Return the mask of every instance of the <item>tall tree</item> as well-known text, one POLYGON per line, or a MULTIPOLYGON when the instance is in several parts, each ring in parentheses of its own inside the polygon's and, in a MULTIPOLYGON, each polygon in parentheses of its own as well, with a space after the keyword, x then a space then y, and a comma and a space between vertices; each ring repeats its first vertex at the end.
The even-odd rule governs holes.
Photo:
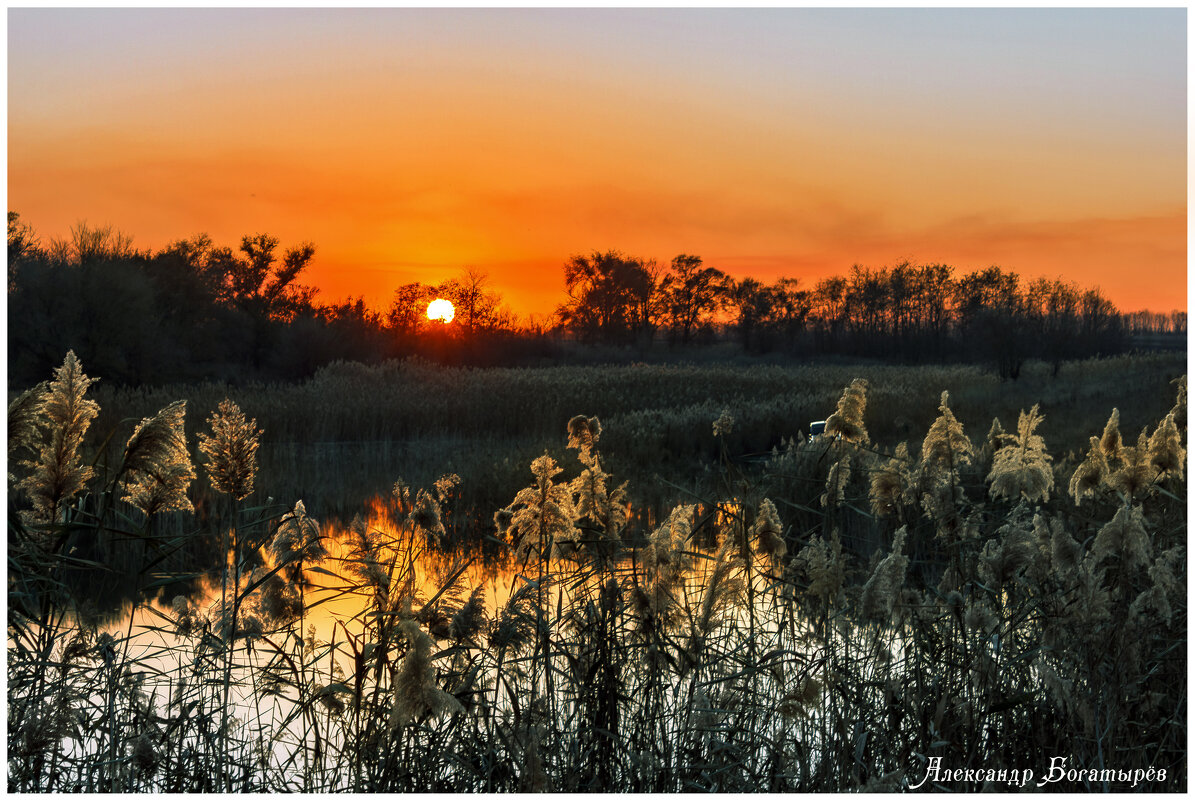
POLYGON ((244 257, 236 257, 226 250, 215 252, 212 257, 221 266, 230 301, 249 311, 267 318, 290 319, 301 310, 309 309, 316 290, 297 283, 297 279, 310 263, 316 248, 312 243, 303 243, 285 250, 279 263, 275 252, 279 244, 278 238, 268 234, 259 234, 243 236, 240 249, 244 257))
POLYGON ((475 267, 464 268, 459 277, 450 279, 431 289, 433 294, 448 300, 453 304, 455 313, 454 320, 466 336, 509 328, 513 321, 513 314, 503 304, 500 294, 489 287, 488 275, 475 267))
POLYGON ((1025 298, 1019 287, 1019 275, 994 266, 962 276, 955 286, 956 323, 963 349, 972 359, 988 361, 994 364, 1001 378, 1016 379, 1025 360, 1030 354, 1033 343, 1028 327, 1025 298))
POLYGON ((418 282, 413 282, 399 286, 395 291, 392 302, 386 317, 387 325, 393 332, 406 336, 417 335, 427 323, 426 311, 428 305, 435 297, 435 287, 418 282))
POLYGON ((595 252, 588 256, 574 256, 565 266, 565 281, 568 300, 558 308, 557 313, 562 323, 569 328, 583 341, 621 343, 630 342, 638 336, 651 333, 654 322, 652 309, 658 286, 650 264, 612 250, 604 253, 595 252))
POLYGON ((696 331, 709 321, 712 316, 728 302, 732 284, 721 270, 704 265, 700 256, 681 254, 672 259, 669 272, 664 278, 660 285, 667 321, 674 337, 678 338, 682 344, 688 344, 696 331))

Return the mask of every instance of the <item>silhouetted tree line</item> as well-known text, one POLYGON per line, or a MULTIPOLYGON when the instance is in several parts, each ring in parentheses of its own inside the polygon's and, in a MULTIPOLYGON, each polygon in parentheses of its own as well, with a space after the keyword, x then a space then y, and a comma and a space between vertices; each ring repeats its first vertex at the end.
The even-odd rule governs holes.
POLYGON ((610 251, 574 257, 564 266, 568 300, 557 309, 560 323, 582 342, 629 345, 651 341, 660 330, 669 341, 681 344, 709 341, 719 336, 734 336, 751 353, 783 351, 802 356, 833 354, 913 361, 960 360, 989 363, 1004 377, 1016 378, 1026 358, 1042 358, 1058 366, 1063 360, 1122 351, 1126 345, 1126 321, 1098 289, 1081 289, 1073 283, 1041 278, 1025 284, 1018 275, 995 266, 956 277, 949 265, 901 263, 891 268, 870 269, 855 265, 847 276, 828 277, 805 290, 796 279, 783 278, 769 285, 752 278, 737 280, 692 255, 678 255, 665 270, 653 262, 610 251))
POLYGON ((1127 332, 1133 335, 1185 335, 1187 331, 1187 311, 1173 310, 1169 312, 1156 312, 1144 310, 1121 314, 1127 332))
POLYGON ((457 363, 490 364, 536 358, 547 345, 543 336, 514 334, 512 316, 485 285, 485 276, 473 270, 435 287, 415 284, 400 288, 388 314, 371 310, 361 298, 325 303, 316 302, 316 290, 299 280, 315 254, 314 244, 302 243, 284 248, 276 237, 266 234, 245 235, 236 249, 215 245, 206 234, 174 242, 156 252, 133 248, 132 238, 108 227, 73 226, 68 237, 43 244, 18 214, 8 212, 9 385, 25 386, 41 379, 73 348, 97 375, 115 383, 160 383, 196 380, 288 380, 308 376, 321 366, 335 360, 373 361, 416 355, 457 363), (436 296, 449 298, 457 308, 457 321, 432 331, 426 319, 427 300, 436 296))
POLYGON ((309 242, 285 247, 270 234, 245 235, 237 248, 215 245, 206 234, 177 241, 156 252, 133 248, 132 238, 108 227, 73 226, 68 237, 42 244, 32 229, 13 212, 8 213, 9 381, 21 386, 38 381, 72 348, 99 374, 116 383, 299 378, 336 359, 368 362, 417 354, 448 363, 484 365, 517 364, 567 358, 562 339, 641 350, 659 340, 681 347, 732 339, 751 354, 779 352, 803 358, 832 355, 908 361, 964 361, 988 364, 1006 378, 1016 378, 1025 360, 1038 357, 1059 366, 1063 360, 1122 351, 1143 334, 1185 334, 1185 312, 1120 314, 1100 292, 1058 280, 1023 282, 1017 274, 993 267, 957 276, 949 265, 901 263, 889 268, 853 267, 848 275, 826 278, 807 288, 789 277, 768 284, 753 278, 735 279, 691 254, 680 254, 666 265, 612 251, 573 256, 564 266, 566 296, 549 327, 521 326, 482 272, 472 269, 439 284, 410 283, 398 287, 388 309, 376 312, 360 298, 318 303, 315 289, 299 281, 317 251, 309 242), (457 315, 450 326, 426 319, 427 304, 438 296, 452 301, 457 315))

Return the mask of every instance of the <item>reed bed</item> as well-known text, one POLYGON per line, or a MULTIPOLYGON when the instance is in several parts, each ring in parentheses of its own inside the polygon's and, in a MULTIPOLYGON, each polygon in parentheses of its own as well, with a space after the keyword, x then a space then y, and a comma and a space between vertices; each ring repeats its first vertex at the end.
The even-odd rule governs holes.
POLYGON ((1036 405, 969 433, 948 391, 916 439, 892 448, 877 446, 868 427, 881 389, 861 378, 842 382, 822 437, 791 436, 750 470, 740 461, 737 415, 722 408, 704 420, 719 465, 702 489, 657 516, 636 515, 634 491, 607 462, 616 427, 597 416, 574 416, 560 436, 566 458, 538 454, 489 527, 487 551, 458 547, 462 477, 451 472, 421 487, 399 482, 347 527, 315 520, 300 499, 282 506, 253 503, 261 429, 231 400, 212 407, 193 466, 185 442, 185 407, 168 402, 141 422, 107 471, 85 463, 83 442, 99 411, 73 354, 53 378, 10 403, 8 743, 9 791, 238 792, 516 791, 757 792, 928 789, 1012 789, 1031 770, 1035 787, 1063 757, 1070 777, 1043 785, 1051 790, 1186 790, 1186 384, 1177 380, 1163 409, 1138 435, 1122 427, 1116 410, 1071 459, 1050 454, 1048 417, 1036 405), (135 601, 113 618, 88 605, 74 574, 97 570, 86 544, 102 536, 138 555, 135 601), (188 578, 163 567, 198 536, 219 537, 226 559, 188 578), (186 515, 198 480, 207 481, 213 534, 157 525, 167 515, 186 515))
MULTIPOLYGON (((446 471, 462 476, 461 502, 472 506, 483 522, 522 485, 527 464, 547 449, 558 461, 566 458, 559 430, 581 408, 607 426, 605 448, 611 469, 634 483, 639 510, 651 505, 663 516, 678 499, 668 484, 704 491, 705 466, 718 461, 718 445, 710 435, 710 422, 726 407, 737 419, 727 444, 735 458, 767 454, 784 439, 808 434, 809 422, 824 419, 833 410, 842 387, 858 376, 871 382, 871 431, 875 441, 892 444, 920 437, 936 417, 939 392, 949 390, 956 414, 971 431, 985 430, 995 416, 1007 421, 1036 403, 1050 419, 1052 449, 1058 454, 1085 449, 1090 428, 1117 406, 1127 428, 1152 424, 1169 408, 1170 380, 1186 371, 1185 354, 1130 355, 1065 363, 1056 377, 1050 364, 1030 362, 1017 382, 1006 382, 971 366, 813 365, 653 365, 474 369, 444 367, 411 360, 372 365, 336 362, 304 382, 236 386, 212 383, 156 387, 123 387, 101 380, 91 391, 101 407, 93 426, 99 440, 112 436, 107 461, 115 463, 128 426, 183 398, 193 420, 205 420, 229 394, 265 433, 259 454, 261 498, 303 499, 326 518, 347 522, 372 498, 386 491, 397 475, 424 486, 446 471)), ((202 509, 215 500, 209 484, 198 481, 190 494, 202 509)))

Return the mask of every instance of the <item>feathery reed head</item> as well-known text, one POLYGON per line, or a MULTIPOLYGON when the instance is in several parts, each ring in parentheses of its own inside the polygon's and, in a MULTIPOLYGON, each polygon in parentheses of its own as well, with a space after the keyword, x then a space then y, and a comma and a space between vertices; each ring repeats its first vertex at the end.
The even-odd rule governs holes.
POLYGON ((566 447, 570 449, 577 449, 584 453, 589 451, 597 444, 602 431, 599 419, 595 417, 587 417, 583 415, 577 415, 568 421, 567 427, 568 439, 566 447))
MULTIPOLYGON (((54 518, 63 501, 68 500, 80 492, 93 475, 92 467, 81 464, 79 450, 91 422, 99 411, 98 403, 83 397, 95 379, 86 377, 73 351, 68 351, 63 363, 55 372, 55 377, 41 397, 37 412, 41 427, 49 434, 34 461, 25 463, 34 470, 18 485, 27 492, 32 502, 35 519, 50 520, 54 518)), ((23 415, 27 417, 32 411, 26 406, 23 415)))
POLYGON ((383 607, 387 606, 390 583, 390 573, 378 562, 378 546, 361 516, 356 514, 350 526, 351 546, 350 554, 346 562, 349 571, 364 580, 366 586, 371 587, 376 601, 383 607))
POLYGON ((395 674, 393 684, 393 701, 390 720, 391 729, 401 728, 425 715, 436 715, 463 711, 463 707, 455 697, 438 688, 431 658, 432 639, 413 618, 400 621, 399 627, 408 641, 408 649, 395 674))
POLYGON ((500 539, 505 536, 510 527, 514 517, 514 511, 509 508, 503 508, 496 511, 493 517, 495 528, 500 539))
POLYGON ((981 637, 986 637, 994 631, 999 621, 988 605, 981 600, 972 599, 966 606, 963 618, 965 627, 968 631, 981 637))
POLYGON ((406 513, 412 506, 412 495, 410 487, 403 479, 400 478, 394 482, 392 489, 392 494, 399 506, 400 511, 406 513))
POLYGON ((462 482, 460 476, 455 473, 449 473, 443 475, 435 481, 434 486, 437 500, 442 504, 447 502, 454 491, 462 482))
POLYGON ((907 457, 907 451, 903 442, 893 457, 882 467, 874 472, 872 477, 869 496, 873 512, 878 517, 885 517, 897 512, 901 506, 911 479, 907 457))
POLYGON ((902 526, 895 534, 891 552, 877 566, 875 570, 864 586, 861 597, 861 614, 866 619, 886 622, 890 617, 903 585, 909 558, 902 553, 908 528, 902 526))
POLYGON ((947 391, 943 391, 940 399, 939 416, 931 425, 923 442, 922 453, 922 461, 938 471, 944 470, 953 470, 970 463, 974 453, 973 445, 964 432, 962 424, 957 420, 949 406, 949 395, 947 391))
POLYGON ((1055 571, 1061 576, 1065 578, 1072 576, 1078 570, 1083 554, 1082 548, 1062 525, 1053 527, 1050 543, 1050 561, 1055 571))
POLYGON ((845 563, 837 530, 834 530, 829 542, 824 541, 819 533, 796 555, 795 564, 802 569, 808 582, 808 595, 830 605, 836 601, 843 586, 845 578, 845 563))
POLYGON ((707 570, 701 585, 701 599, 696 617, 691 622, 689 649, 689 658, 696 663, 703 661, 704 646, 722 614, 740 601, 744 586, 742 579, 734 574, 738 565, 738 550, 731 538, 726 538, 714 557, 712 569, 707 570))
POLYGON ((278 565, 294 562, 318 562, 328 555, 321 541, 319 526, 316 520, 307 515, 303 502, 299 500, 292 511, 281 518, 269 548, 278 565))
POLYGON ((793 686, 782 696, 778 710, 787 719, 803 719, 809 717, 811 713, 821 708, 823 704, 822 691, 822 684, 809 674, 805 674, 796 680, 793 686))
POLYGON ((1105 481, 1108 475, 1109 467, 1100 438, 1091 437, 1089 450, 1085 459, 1076 469, 1069 484, 1069 492, 1074 499, 1076 506, 1080 505, 1083 499, 1094 494, 1105 481))
MULTIPOLYGON (((38 443, 42 406, 49 386, 49 382, 43 382, 23 392, 11 402, 8 408, 8 425, 7 429, 9 461, 11 465, 15 453, 22 449, 36 449, 38 443)), ((15 480, 10 472, 10 481, 15 480)))
POLYGON ((730 434, 734 425, 734 418, 728 409, 724 408, 717 419, 713 423, 712 429, 715 437, 724 437, 730 434))
POLYGON ((197 607, 187 596, 177 595, 172 599, 172 608, 176 632, 184 637, 197 632, 202 627, 202 618, 197 607))
POLYGON ((1176 424, 1180 429, 1185 430, 1187 420, 1186 416, 1187 412, 1187 376, 1184 374, 1170 383, 1177 385, 1176 400, 1175 404, 1170 411, 1174 414, 1176 424))
POLYGON ((535 478, 534 484, 520 491, 510 505, 513 512, 509 530, 514 540, 517 556, 537 552, 544 558, 548 557, 547 545, 557 551, 562 545, 575 544, 580 535, 576 525, 577 516, 569 484, 554 483, 553 478, 563 471, 547 453, 532 461, 531 470, 535 478))
POLYGON ((764 498, 760 504, 756 518, 750 529, 750 539, 757 554, 766 557, 776 563, 783 558, 787 550, 787 546, 783 538, 783 530, 776 507, 770 499, 764 498))
POLYGON ((252 492, 257 471, 256 456, 261 431, 256 430, 256 420, 247 420, 238 406, 229 399, 224 399, 208 420, 212 431, 211 435, 204 433, 199 434, 199 449, 205 459, 205 466, 214 489, 238 500, 245 498, 252 492))
POLYGON ((843 501, 846 489, 849 483, 851 474, 851 453, 844 450, 841 455, 831 466, 827 474, 825 490, 819 498, 822 507, 836 507, 843 501))
POLYGON ((1001 528, 999 532, 1002 536, 988 540, 981 552, 977 566, 977 574, 984 585, 992 589, 999 589, 1012 581, 1018 572, 1030 564, 1034 556, 1034 547, 1031 533, 1026 530, 1023 519, 1015 518, 1001 528))
POLYGON ((844 390, 837 404, 836 411, 826 419, 825 434, 830 437, 840 437, 846 441, 865 444, 870 440, 863 421, 866 404, 866 394, 868 383, 866 379, 855 378, 844 390))
POLYGON ((1054 483, 1053 471, 1050 466, 1051 457, 1046 451, 1043 437, 1034 433, 1043 418, 1038 412, 1038 406, 1034 405, 1028 413, 1022 411, 1019 417, 1016 435, 1000 435, 1004 445, 993 455, 993 464, 988 479, 991 483, 989 491, 993 498, 1022 499, 1030 502, 1047 500, 1054 483))
POLYGON ((1144 526, 1144 517, 1139 507, 1122 506, 1118 508, 1115 517, 1102 527, 1098 533, 1092 546, 1091 557, 1095 565, 1112 556, 1118 557, 1121 565, 1127 570, 1148 567, 1153 546, 1144 526))
POLYGON ((456 642, 472 641, 483 629, 488 622, 486 615, 485 602, 485 589, 482 585, 473 590, 468 599, 453 615, 448 628, 449 636, 456 642))
POLYGON ((1151 486, 1156 476, 1156 471, 1150 462, 1149 438, 1147 432, 1147 428, 1143 428, 1134 447, 1122 446, 1119 451, 1120 465, 1107 476, 1106 482, 1109 487, 1130 500, 1142 493, 1151 486))
POLYGON ((994 417, 988 433, 985 439, 985 445, 989 456, 995 452, 1000 446, 1005 432, 998 417, 994 417))
POLYGON ((679 609, 676 594, 690 566, 690 558, 683 552, 691 535, 695 505, 679 505, 671 511, 668 519, 650 535, 646 546, 637 552, 638 569, 636 577, 642 574, 644 581, 637 585, 632 595, 632 600, 643 629, 670 623, 679 609))
POLYGON ((408 516, 409 523, 434 542, 442 543, 447 535, 442 520, 440 504, 431 494, 421 488, 417 493, 413 509, 408 516))
POLYGON ((1108 459, 1120 459, 1123 442, 1119 428, 1119 409, 1114 407, 1099 440, 1099 445, 1102 453, 1108 459))
POLYGON ((130 476, 127 482, 127 494, 122 498, 150 516, 162 511, 194 511, 186 491, 195 477, 185 440, 185 421, 186 401, 178 401, 161 410, 152 417, 143 419, 138 425, 126 445, 123 463, 130 476))
POLYGON ((1160 477, 1173 476, 1181 479, 1184 471, 1186 452, 1182 445, 1182 439, 1175 420, 1175 413, 1172 409, 1163 419, 1149 439, 1147 456, 1149 463, 1157 472, 1160 477))
POLYGON ((1173 615, 1171 600, 1185 602, 1185 584, 1181 579, 1182 569, 1185 564, 1185 547, 1176 546, 1160 554, 1147 572, 1152 584, 1137 597, 1130 608, 1130 616, 1138 618, 1145 622, 1154 620, 1164 625, 1170 625, 1173 615))

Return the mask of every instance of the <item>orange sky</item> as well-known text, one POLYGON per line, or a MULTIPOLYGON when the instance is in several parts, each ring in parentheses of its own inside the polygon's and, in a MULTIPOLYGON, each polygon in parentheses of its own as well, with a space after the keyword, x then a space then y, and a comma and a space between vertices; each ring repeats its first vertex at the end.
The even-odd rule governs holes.
POLYGON ((996 264, 1028 276, 1060 277, 1099 287, 1123 309, 1186 309, 1186 10, 1123 11, 503 10, 13 10, 9 14, 8 203, 46 238, 63 235, 76 220, 112 224, 151 249, 204 230, 218 243, 235 245, 242 234, 268 230, 287 244, 313 240, 318 254, 305 278, 329 300, 352 294, 384 307, 399 283, 443 280, 467 265, 480 267, 520 314, 549 313, 562 298, 562 265, 571 254, 611 248, 667 263, 677 253, 694 253, 736 276, 817 278, 906 259, 950 263, 960 272, 996 264))

